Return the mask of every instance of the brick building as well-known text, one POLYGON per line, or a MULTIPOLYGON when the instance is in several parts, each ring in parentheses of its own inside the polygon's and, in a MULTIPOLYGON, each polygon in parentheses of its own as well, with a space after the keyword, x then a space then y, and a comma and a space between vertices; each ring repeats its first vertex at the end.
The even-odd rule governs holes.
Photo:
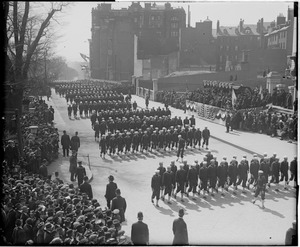
MULTIPOLYGON (((135 43, 137 46, 137 50, 136 54, 138 59, 150 59, 168 55, 179 51, 179 45, 180 29, 186 26, 186 18, 184 8, 174 8, 168 3, 161 5, 146 3, 143 8, 139 2, 133 2, 128 8, 116 9, 111 9, 111 4, 103 3, 92 9, 92 37, 90 43, 90 61, 91 77, 97 79, 124 80, 131 80, 131 76, 134 74, 135 54, 135 43), (135 36, 137 36, 137 42, 135 42, 135 36)), ((166 68, 165 73, 170 72, 166 68)))
POLYGON ((216 62, 216 52, 215 39, 212 33, 212 22, 207 16, 207 19, 203 21, 197 22, 194 28, 189 26, 181 30, 181 38, 180 61, 180 68, 190 68, 197 67, 202 69, 207 68, 205 69, 210 69, 215 66, 216 62))
POLYGON ((263 35, 266 31, 266 28, 264 24, 262 19, 258 21, 257 25, 250 25, 244 24, 244 20, 241 19, 239 23, 238 27, 224 27, 220 26, 220 21, 217 22, 216 39, 216 71, 231 71, 242 70, 245 65, 249 62, 249 52, 257 49, 262 48, 263 44, 262 39, 263 39, 263 35))

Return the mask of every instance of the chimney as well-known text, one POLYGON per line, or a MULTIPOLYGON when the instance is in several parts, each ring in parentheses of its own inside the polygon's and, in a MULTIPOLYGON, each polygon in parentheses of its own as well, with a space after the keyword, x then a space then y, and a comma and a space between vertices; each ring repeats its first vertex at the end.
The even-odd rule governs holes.
POLYGON ((242 34, 243 30, 243 26, 244 20, 240 19, 239 28, 239 32, 241 32, 242 34))
POLYGON ((277 16, 277 26, 284 25, 286 21, 285 16, 284 18, 283 14, 279 14, 281 15, 277 16))
POLYGON ((151 3, 145 3, 145 9, 151 9, 151 3))
POLYGON ((261 30, 262 32, 261 27, 261 22, 260 24, 261 20, 259 19, 257 23, 257 28, 256 29, 257 33, 261 34, 261 30))
POLYGON ((188 4, 188 27, 190 27, 191 16, 190 7, 188 4))
POLYGON ((217 35, 220 31, 220 24, 218 19, 217 22, 217 35))

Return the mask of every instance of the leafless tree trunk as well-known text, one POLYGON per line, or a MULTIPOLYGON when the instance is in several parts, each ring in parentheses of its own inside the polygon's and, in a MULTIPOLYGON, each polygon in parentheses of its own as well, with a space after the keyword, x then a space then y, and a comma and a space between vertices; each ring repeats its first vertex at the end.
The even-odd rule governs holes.
POLYGON ((29 70, 32 59, 39 46, 41 41, 45 36, 48 28, 56 13, 61 12, 63 8, 67 6, 70 3, 58 2, 59 3, 51 2, 51 8, 46 17, 40 21, 40 23, 37 32, 32 31, 32 16, 30 16, 30 1, 22 2, 14 1, 9 3, 13 10, 10 12, 7 6, 7 14, 8 12, 7 21, 9 30, 7 31, 6 41, 8 45, 8 50, 10 55, 8 58, 12 68, 13 74, 14 88, 16 95, 17 105, 20 111, 22 110, 22 102, 24 86, 26 84, 29 70), (13 41, 10 39, 13 38, 13 41))

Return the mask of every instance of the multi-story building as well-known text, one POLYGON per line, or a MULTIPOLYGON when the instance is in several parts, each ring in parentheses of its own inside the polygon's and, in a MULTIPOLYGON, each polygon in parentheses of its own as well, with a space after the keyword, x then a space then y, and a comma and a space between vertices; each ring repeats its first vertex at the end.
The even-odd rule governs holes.
POLYGON ((128 8, 118 9, 112 9, 111 4, 103 3, 92 9, 92 37, 90 43, 90 61, 91 77, 99 79, 122 80, 129 80, 134 72, 134 44, 137 44, 137 59, 151 59, 154 57, 168 55, 179 50, 179 45, 180 29, 185 27, 185 12, 183 8, 174 8, 168 3, 161 5, 146 3, 144 9, 139 3, 133 2, 128 8), (138 36, 138 41, 134 42, 134 35, 138 36))
POLYGON ((224 27, 220 26, 219 20, 217 23, 216 38, 216 71, 227 71, 242 70, 243 65, 248 64, 249 51, 256 50, 262 47, 262 41, 263 35, 266 31, 266 27, 265 27, 262 19, 258 21, 257 25, 248 25, 244 24, 244 20, 241 19, 239 23, 238 27, 224 27))
POLYGON ((288 16, 287 21, 285 15, 281 14, 277 16, 277 23, 273 22, 268 31, 269 31, 265 36, 266 43, 265 45, 267 49, 279 49, 286 50, 286 52, 287 56, 292 54, 293 29, 294 21, 293 9, 288 8, 288 16))
POLYGON ((205 69, 210 69, 215 66, 216 62, 216 52, 215 39, 212 33, 212 22, 208 17, 204 21, 196 22, 195 27, 189 26, 181 30, 180 65, 181 68, 187 68, 192 69, 190 68, 205 69))

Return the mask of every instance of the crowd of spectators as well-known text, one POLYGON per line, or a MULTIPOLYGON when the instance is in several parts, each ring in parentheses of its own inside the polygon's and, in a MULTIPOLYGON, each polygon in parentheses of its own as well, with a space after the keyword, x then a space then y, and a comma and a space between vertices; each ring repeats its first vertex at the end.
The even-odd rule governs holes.
POLYGON ((119 212, 101 208, 97 199, 93 199, 72 184, 64 184, 57 171, 53 179, 48 173, 46 166, 58 156, 58 147, 59 137, 57 129, 52 125, 53 113, 43 100, 35 100, 30 103, 30 112, 24 114, 21 119, 21 129, 24 139, 23 157, 19 157, 17 144, 11 139, 4 148, 5 157, 2 163, 2 173, 1 228, 1 244, 6 245, 59 245, 63 244, 70 245, 82 245, 86 244, 95 245, 107 244, 114 245, 128 243, 121 228, 119 212), (36 135, 30 131, 30 126, 39 126, 36 135))
POLYGON ((232 116, 231 121, 231 127, 237 130, 239 129, 247 131, 251 131, 259 133, 263 133, 275 137, 279 137, 283 140, 292 140, 297 141, 298 123, 298 118, 297 114, 276 113, 271 110, 269 112, 263 111, 247 110, 245 111, 235 111, 232 116))
POLYGON ((161 102, 180 109, 184 109, 185 105, 185 100, 188 100, 214 106, 225 109, 234 109, 238 110, 243 109, 259 107, 263 107, 270 103, 274 105, 283 107, 285 108, 292 109, 293 107, 292 97, 290 93, 288 93, 283 90, 274 90, 273 94, 268 93, 266 89, 260 91, 258 88, 250 89, 250 88, 241 86, 240 88, 234 89, 236 97, 236 101, 234 106, 232 106, 232 89, 230 88, 206 86, 203 89, 199 89, 187 92, 183 94, 172 91, 162 91, 157 93, 157 101, 161 102))

